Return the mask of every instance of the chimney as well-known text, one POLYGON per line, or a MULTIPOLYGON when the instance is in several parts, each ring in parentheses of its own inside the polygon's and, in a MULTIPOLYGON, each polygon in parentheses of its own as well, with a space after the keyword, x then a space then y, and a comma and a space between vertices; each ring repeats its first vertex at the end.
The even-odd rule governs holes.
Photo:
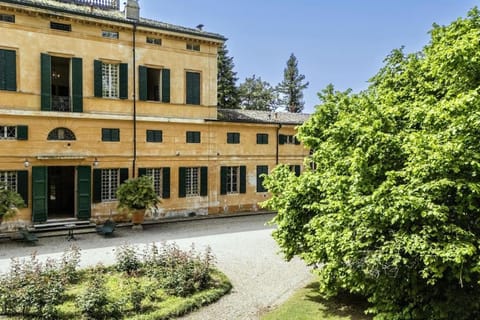
POLYGON ((125 6, 125 16, 126 18, 131 20, 138 21, 140 20, 140 8, 137 0, 128 0, 125 6))

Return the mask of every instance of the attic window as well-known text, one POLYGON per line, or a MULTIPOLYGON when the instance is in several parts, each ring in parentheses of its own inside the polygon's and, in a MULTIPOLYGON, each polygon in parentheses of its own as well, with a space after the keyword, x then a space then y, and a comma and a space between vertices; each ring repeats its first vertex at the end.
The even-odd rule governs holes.
POLYGON ((15 17, 14 15, 4 14, 0 14, 0 21, 9 22, 11 23, 15 23, 15 17))
POLYGON ((188 43, 186 44, 186 48, 187 50, 196 51, 200 51, 200 44, 188 43))
POLYGON ((119 33, 114 31, 107 31, 103 30, 102 33, 102 37, 106 38, 115 39, 119 39, 119 33))
POLYGON ((146 39, 146 43, 151 44, 158 45, 162 45, 162 40, 160 38, 156 38, 148 37, 146 39))
POLYGON ((71 26, 70 24, 66 24, 54 22, 50 22, 50 28, 53 29, 57 30, 66 31, 70 32, 71 30, 71 26))

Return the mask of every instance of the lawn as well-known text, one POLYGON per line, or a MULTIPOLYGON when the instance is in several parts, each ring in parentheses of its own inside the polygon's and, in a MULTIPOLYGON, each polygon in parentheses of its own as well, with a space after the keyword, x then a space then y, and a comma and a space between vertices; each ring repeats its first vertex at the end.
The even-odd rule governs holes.
POLYGON ((260 320, 283 320, 287 319, 292 320, 370 320, 373 318, 363 313, 367 306, 365 302, 351 296, 339 297, 334 299, 328 300, 321 298, 318 292, 318 283, 312 283, 307 286, 297 291, 293 296, 280 306, 263 315, 260 320))

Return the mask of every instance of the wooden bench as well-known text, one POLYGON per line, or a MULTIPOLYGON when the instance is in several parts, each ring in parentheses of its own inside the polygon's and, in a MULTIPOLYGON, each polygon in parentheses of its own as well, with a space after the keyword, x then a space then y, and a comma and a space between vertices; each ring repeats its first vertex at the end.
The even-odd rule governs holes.
POLYGON ((105 236, 112 236, 115 229, 116 225, 114 221, 109 219, 110 220, 106 220, 103 225, 99 226, 98 225, 96 229, 97 233, 98 233, 105 236))

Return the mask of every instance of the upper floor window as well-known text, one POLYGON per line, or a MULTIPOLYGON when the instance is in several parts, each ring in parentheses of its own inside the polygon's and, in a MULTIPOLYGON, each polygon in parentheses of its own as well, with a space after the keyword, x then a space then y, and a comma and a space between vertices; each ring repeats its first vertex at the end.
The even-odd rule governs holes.
POLYGON ((103 84, 102 89, 102 93, 103 97, 118 98, 119 94, 119 64, 103 63, 102 66, 102 82, 103 84))
POLYGON ((186 104, 199 105, 200 105, 200 73, 196 72, 186 72, 186 104))
POLYGON ((195 51, 200 51, 200 44, 191 43, 187 43, 186 45, 186 49, 188 50, 195 51))
POLYGON ((167 103, 171 102, 170 101, 170 69, 162 69, 150 68, 143 66, 139 66, 139 99, 144 101, 148 100, 153 101, 159 101, 167 103))
POLYGON ((119 39, 119 33, 115 31, 110 31, 102 30, 102 37, 106 38, 115 39, 119 39))
POLYGON ((57 30, 66 31, 70 32, 72 29, 70 24, 66 24, 54 22, 50 22, 50 28, 53 29, 57 30))
POLYGON ((161 130, 147 130, 146 133, 146 142, 154 142, 161 143, 163 139, 163 134, 161 130))
POLYGON ((116 142, 120 141, 120 129, 116 128, 102 128, 102 141, 116 142))
POLYGON ((48 134, 47 140, 61 140, 72 141, 76 140, 75 134, 69 129, 67 128, 57 128, 53 130, 48 134))
POLYGON ((146 37, 146 43, 151 44, 158 45, 162 45, 162 40, 160 38, 146 37))
POLYGON ((6 22, 15 23, 15 15, 5 14, 0 14, 0 21, 6 22))
POLYGON ((97 97, 113 98, 128 99, 128 63, 112 63, 95 60, 94 63, 94 96, 97 97))
POLYGON ((26 126, 4 126, 0 125, 0 140, 27 140, 28 138, 28 127, 26 126))
POLYGON ((300 143, 298 139, 293 135, 286 135, 280 134, 279 137, 279 144, 283 145, 284 144, 292 144, 299 145, 300 143))
POLYGON ((262 133, 258 133, 256 136, 257 140, 257 144, 268 144, 268 134, 262 133))
POLYGON ((0 49, 0 90, 16 91, 16 51, 12 50, 8 50, 0 49))
POLYGON ((201 141, 201 133, 198 131, 187 131, 186 134, 186 142, 189 143, 200 143, 201 141))
POLYGON ((227 135, 227 143, 230 144, 239 144, 240 142, 240 133, 236 132, 228 132, 227 135))

